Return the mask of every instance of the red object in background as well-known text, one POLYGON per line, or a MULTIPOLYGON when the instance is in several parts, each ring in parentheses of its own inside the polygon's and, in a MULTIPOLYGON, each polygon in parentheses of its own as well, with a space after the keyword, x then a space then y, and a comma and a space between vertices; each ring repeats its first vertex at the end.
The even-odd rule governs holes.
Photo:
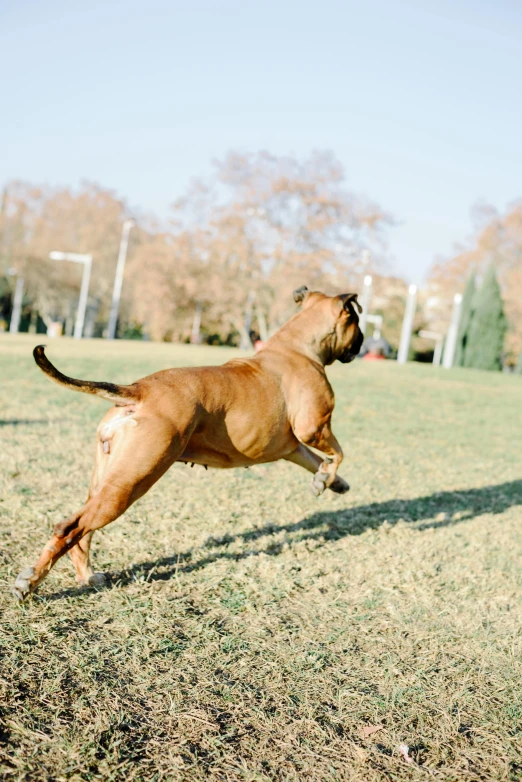
POLYGON ((256 352, 257 352, 263 348, 264 346, 264 342, 261 340, 256 340, 254 344, 255 353, 256 352))
POLYGON ((384 355, 379 353, 375 353, 370 351, 363 356, 363 360, 371 361, 382 360, 386 360, 384 355))

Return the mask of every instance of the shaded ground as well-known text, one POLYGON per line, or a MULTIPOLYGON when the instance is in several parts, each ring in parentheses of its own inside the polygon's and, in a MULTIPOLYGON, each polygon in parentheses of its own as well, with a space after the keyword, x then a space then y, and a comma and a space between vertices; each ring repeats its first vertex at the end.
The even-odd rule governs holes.
MULTIPOLYGON (((110 573, 104 590, 76 590, 69 561, 61 561, 32 601, 19 608, 7 592, 18 569, 31 563, 55 523, 75 510, 85 497, 91 469, 95 426, 106 407, 103 402, 59 389, 43 377, 31 360, 32 338, 2 336, 0 340, 0 562, 2 621, 0 640, 0 765, 3 778, 21 780, 275 780, 357 780, 406 779, 475 780, 522 779, 521 571, 522 551, 521 379, 517 377, 380 362, 331 368, 337 399, 335 430, 347 454, 341 472, 353 486, 349 495, 315 498, 308 492, 309 475, 288 463, 222 473, 177 465, 126 516, 100 533, 94 547, 97 567, 110 573), (400 757, 399 744, 407 743, 415 764, 409 765, 400 757), (384 726, 366 739, 360 731, 371 724, 384 726)), ((92 379, 128 381, 174 364, 220 363, 236 353, 224 349, 61 340, 49 343, 49 356, 67 373, 92 379)))

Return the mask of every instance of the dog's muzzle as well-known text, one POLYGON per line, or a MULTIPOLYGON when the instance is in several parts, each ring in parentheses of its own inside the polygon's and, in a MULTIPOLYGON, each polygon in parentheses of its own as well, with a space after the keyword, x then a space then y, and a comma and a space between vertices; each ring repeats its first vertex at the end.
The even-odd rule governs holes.
POLYGON ((359 329, 359 333, 356 340, 349 347, 345 349, 341 355, 338 360, 342 363, 350 363, 356 358, 360 351, 364 340, 364 335, 359 329))

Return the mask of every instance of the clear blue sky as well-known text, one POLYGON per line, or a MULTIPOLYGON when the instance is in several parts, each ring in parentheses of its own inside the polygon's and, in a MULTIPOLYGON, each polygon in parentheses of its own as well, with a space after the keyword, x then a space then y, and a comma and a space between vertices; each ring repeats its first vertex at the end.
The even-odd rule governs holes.
POLYGON ((181 194, 192 177, 209 172, 211 160, 232 148, 304 155, 313 149, 332 149, 345 166, 349 186, 377 200, 401 222, 390 233, 390 249, 398 271, 419 282, 436 255, 450 253, 454 241, 464 241, 471 233, 470 207, 481 198, 501 209, 522 195, 522 3, 518 0, 338 0, 189 0, 107 1, 0 0, 0 186, 11 177, 74 187, 85 177, 112 188, 135 205, 165 216, 170 203, 181 194))

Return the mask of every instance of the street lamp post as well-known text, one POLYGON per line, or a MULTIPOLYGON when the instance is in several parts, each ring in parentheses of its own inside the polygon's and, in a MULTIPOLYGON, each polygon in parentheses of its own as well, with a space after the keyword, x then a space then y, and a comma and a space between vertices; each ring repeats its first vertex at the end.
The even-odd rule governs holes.
POLYGON ((15 290, 13 300, 12 312, 10 322, 9 333, 18 333, 20 322, 22 309, 24 286, 24 278, 18 275, 16 282, 15 290))
POLYGON ((372 276, 367 274, 364 278, 361 302, 362 311, 359 320, 359 326, 364 335, 366 336, 366 326, 369 312, 369 308, 372 286, 372 276))
POLYGON ((125 265, 130 231, 134 224, 134 220, 128 219, 123 224, 117 264, 116 269, 110 314, 107 331, 107 339, 114 339, 116 335, 116 331, 123 279, 125 265))
POLYGON ((410 285, 408 291, 408 295, 401 333, 400 343, 398 352, 397 361, 402 364, 407 362, 411 338, 414 316, 415 316, 417 287, 416 285, 410 285))
POLYGON ((448 330, 444 352, 443 361, 443 367, 447 369, 451 369, 453 365, 458 335, 462 303, 462 295, 458 293, 454 295, 452 315, 450 326, 448 330))
POLYGON ((69 261, 83 264, 84 266, 76 320, 73 335, 75 339, 81 339, 83 332, 90 279, 92 264, 92 255, 88 254, 69 253, 57 251, 52 251, 49 255, 49 259, 57 261, 69 261))

